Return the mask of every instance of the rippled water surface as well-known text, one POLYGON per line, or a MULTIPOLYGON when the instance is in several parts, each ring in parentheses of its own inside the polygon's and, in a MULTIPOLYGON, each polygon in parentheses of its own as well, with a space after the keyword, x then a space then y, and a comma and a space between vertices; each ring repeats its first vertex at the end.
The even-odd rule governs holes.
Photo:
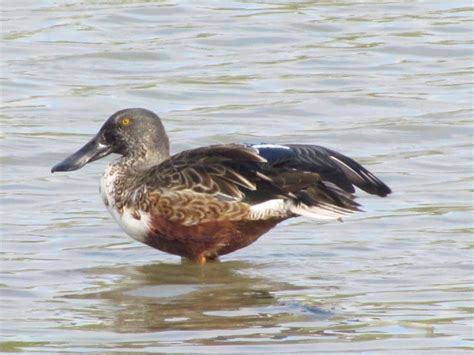
POLYGON ((56 352, 106 351, 251 353, 258 352, 425 352, 449 353, 472 351, 473 337, 472 92, 472 14, 470 1, 112 1, 3 1, 2 40, 1 229, 1 351, 56 352), (179 259, 134 242, 119 229, 102 205, 98 193, 98 179, 107 162, 100 160, 76 172, 50 175, 50 167, 83 144, 112 112, 125 107, 146 107, 160 114, 170 135, 174 152, 202 145, 225 142, 275 142, 314 143, 331 147, 360 160, 393 188, 394 194, 384 199, 360 194, 366 211, 340 223, 295 219, 284 223, 247 248, 222 258, 221 263, 202 266, 181 264, 179 259))

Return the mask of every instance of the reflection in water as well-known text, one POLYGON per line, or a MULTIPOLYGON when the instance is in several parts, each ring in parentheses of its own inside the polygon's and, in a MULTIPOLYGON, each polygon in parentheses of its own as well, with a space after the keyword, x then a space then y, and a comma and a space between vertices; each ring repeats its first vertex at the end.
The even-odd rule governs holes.
POLYGON ((188 264, 153 264, 135 267, 114 267, 85 269, 84 272, 90 275, 99 275, 108 274, 120 276, 113 285, 109 285, 108 290, 88 293, 69 294, 64 297, 91 300, 99 299, 113 307, 91 308, 89 316, 98 320, 110 317, 109 311, 113 308, 113 318, 111 326, 118 332, 147 332, 165 330, 190 330, 233 329, 271 326, 280 321, 300 321, 315 318, 326 318, 331 314, 317 308, 294 304, 283 304, 272 293, 276 292, 295 291, 302 288, 280 282, 246 275, 243 271, 247 269, 254 269, 259 267, 247 262, 230 261, 202 265, 188 264))

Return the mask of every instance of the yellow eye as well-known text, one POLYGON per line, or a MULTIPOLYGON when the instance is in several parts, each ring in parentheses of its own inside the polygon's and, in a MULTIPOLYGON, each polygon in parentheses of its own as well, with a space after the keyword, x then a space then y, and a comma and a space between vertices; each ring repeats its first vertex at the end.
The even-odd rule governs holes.
POLYGON ((121 118, 120 125, 122 126, 126 126, 130 125, 131 121, 131 119, 127 118, 123 118, 122 120, 121 118))

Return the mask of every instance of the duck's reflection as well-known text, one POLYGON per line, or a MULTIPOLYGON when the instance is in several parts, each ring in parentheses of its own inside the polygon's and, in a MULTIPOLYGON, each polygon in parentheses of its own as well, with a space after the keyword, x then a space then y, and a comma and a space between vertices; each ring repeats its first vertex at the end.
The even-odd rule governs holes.
MULTIPOLYGON (((292 291, 297 292, 298 288, 293 285, 248 275, 260 266, 251 263, 235 261, 208 264, 203 266, 191 264, 157 264, 129 267, 97 268, 84 270, 89 276, 106 274, 119 276, 112 285, 108 285, 106 291, 68 295, 67 298, 99 299, 103 306, 95 305, 93 312, 97 318, 110 318, 113 311, 112 328, 118 332, 140 332, 166 330, 198 330, 246 328, 250 327, 272 325, 281 321, 294 321, 307 319, 308 313, 307 309, 295 309, 295 306, 286 304, 273 295, 292 291)), ((325 316, 322 312, 318 317, 325 316)))

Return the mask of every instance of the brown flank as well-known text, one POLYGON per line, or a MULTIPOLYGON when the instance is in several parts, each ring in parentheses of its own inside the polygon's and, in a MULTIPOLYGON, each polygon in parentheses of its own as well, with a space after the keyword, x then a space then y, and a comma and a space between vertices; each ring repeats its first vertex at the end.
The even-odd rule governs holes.
POLYGON ((203 264, 210 260, 217 259, 220 255, 224 255, 247 246, 256 241, 260 236, 268 231, 286 218, 274 218, 266 220, 247 220, 233 221, 225 220, 210 222, 187 226, 182 225, 178 222, 173 222, 155 214, 152 218, 152 225, 151 230, 145 243, 150 246, 165 252, 181 256, 186 258, 193 262, 203 264))

